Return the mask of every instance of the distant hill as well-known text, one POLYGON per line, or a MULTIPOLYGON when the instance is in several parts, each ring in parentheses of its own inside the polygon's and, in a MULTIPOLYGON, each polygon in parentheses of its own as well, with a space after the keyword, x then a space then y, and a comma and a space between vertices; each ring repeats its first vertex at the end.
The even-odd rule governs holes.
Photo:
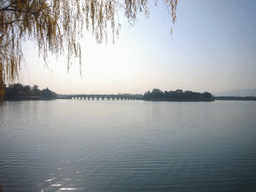
POLYGON ((213 95, 216 96, 240 96, 244 97, 248 96, 252 96, 256 97, 256 89, 236 89, 238 90, 234 90, 223 92, 214 93, 213 95))

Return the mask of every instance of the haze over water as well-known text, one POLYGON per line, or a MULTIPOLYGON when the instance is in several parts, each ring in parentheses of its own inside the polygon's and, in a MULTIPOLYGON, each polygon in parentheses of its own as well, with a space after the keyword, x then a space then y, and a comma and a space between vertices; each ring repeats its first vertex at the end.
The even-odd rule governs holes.
POLYGON ((90 32, 84 32, 84 37, 81 41, 82 55, 82 78, 80 74, 79 60, 72 59, 73 64, 68 73, 66 55, 57 59, 53 56, 47 59, 47 68, 43 59, 38 57, 37 48, 32 42, 28 42, 24 48, 25 63, 21 67, 20 82, 25 85, 38 85, 41 90, 47 88, 59 94, 115 94, 122 93, 141 94, 156 87, 163 91, 168 91, 180 89, 198 92, 209 92, 213 94, 232 90, 249 89, 255 89, 256 75, 256 0, 241 1, 237 0, 213 1, 205 0, 190 1, 179 0, 177 8, 177 21, 174 26, 163 2, 159 1, 156 8, 154 2, 149 0, 150 15, 148 20, 143 13, 139 15, 134 27, 130 27, 121 10, 118 15, 118 20, 122 25, 119 38, 115 39, 115 45, 111 41, 111 31, 109 31, 109 43, 96 44, 90 32), (173 32, 170 36, 171 28, 173 32))
POLYGON ((256 147, 255 143, 256 113, 256 102, 244 101, 185 102, 110 101, 55 100, 53 101, 34 101, 4 102, 0 104, 0 183, 4 192, 13 191, 149 191, 253 191, 256 178, 256 147))

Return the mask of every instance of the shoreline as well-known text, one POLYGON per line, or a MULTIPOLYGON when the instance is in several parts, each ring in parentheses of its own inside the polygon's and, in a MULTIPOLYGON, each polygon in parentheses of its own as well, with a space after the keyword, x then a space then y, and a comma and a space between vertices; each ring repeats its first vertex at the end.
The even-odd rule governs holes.
POLYGON ((145 101, 162 101, 177 102, 211 102, 215 100, 213 99, 152 99, 148 100, 146 99, 142 99, 145 101))
POLYGON ((48 99, 47 97, 47 99, 40 96, 16 96, 18 97, 14 97, 6 99, 3 98, 1 101, 30 101, 45 100, 52 100, 56 98, 50 98, 48 99))
MULTIPOLYGON (((210 99, 147 99, 139 98, 135 100, 139 100, 147 101, 160 102, 165 101, 170 102, 212 102, 217 100, 230 101, 256 101, 256 97, 251 96, 245 97, 227 96, 223 97, 222 96, 218 97, 214 97, 210 99)), ((40 96, 19 96, 15 97, 6 99, 4 98, 0 98, 0 101, 32 101, 43 100, 47 100, 64 99, 62 98, 43 98, 40 96)))

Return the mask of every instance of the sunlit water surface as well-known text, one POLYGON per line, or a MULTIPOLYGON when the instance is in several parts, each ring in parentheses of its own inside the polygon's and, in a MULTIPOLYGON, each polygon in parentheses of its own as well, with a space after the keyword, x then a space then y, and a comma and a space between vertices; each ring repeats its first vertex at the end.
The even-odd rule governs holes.
POLYGON ((165 191, 254 191, 256 178, 256 102, 244 101, 180 102, 111 101, 57 100, 53 101, 34 101, 4 102, 0 103, 0 184, 4 192, 13 191, 165 191))

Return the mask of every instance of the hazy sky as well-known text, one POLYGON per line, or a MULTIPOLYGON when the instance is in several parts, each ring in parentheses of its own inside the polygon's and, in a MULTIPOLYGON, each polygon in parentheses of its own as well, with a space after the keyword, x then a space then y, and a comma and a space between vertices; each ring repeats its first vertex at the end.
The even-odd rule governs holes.
POLYGON ((95 44, 95 38, 88 32, 82 40, 82 78, 80 74, 78 60, 74 60, 71 70, 67 74, 67 63, 64 57, 54 58, 48 58, 48 68, 44 66, 44 61, 38 57, 37 48, 30 41, 26 45, 24 51, 25 61, 22 65, 22 71, 19 82, 26 85, 38 85, 40 89, 48 88, 53 91, 60 94, 92 94, 143 93, 154 88, 158 88, 164 91, 180 89, 203 92, 208 91, 213 93, 236 89, 256 88, 256 0, 243 1, 199 0, 194 1, 186 0, 179 0, 177 10, 177 22, 174 26, 161 0, 157 7, 150 5, 150 16, 147 20, 143 14, 139 15, 135 27, 129 27, 128 23, 120 16, 122 26, 119 39, 113 45, 110 38, 108 44, 95 44), (171 28, 173 26, 173 32, 170 36, 171 28))

